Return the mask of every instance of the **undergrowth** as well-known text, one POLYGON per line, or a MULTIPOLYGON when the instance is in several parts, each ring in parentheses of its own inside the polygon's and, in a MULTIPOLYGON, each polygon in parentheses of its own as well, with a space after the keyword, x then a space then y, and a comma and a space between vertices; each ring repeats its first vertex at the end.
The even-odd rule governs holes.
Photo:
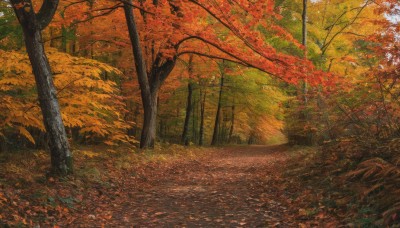
POLYGON ((399 138, 386 142, 365 144, 347 140, 333 142, 318 148, 304 147, 293 147, 292 156, 286 175, 295 179, 292 187, 306 190, 295 193, 295 201, 302 205, 310 210, 322 210, 335 215, 347 226, 364 227, 400 227, 400 159, 398 151, 400 143, 399 138))
POLYGON ((178 145, 163 144, 157 146, 152 150, 139 150, 129 147, 114 148, 102 146, 79 146, 73 149, 74 163, 74 174, 67 177, 56 178, 47 174, 50 162, 49 155, 44 151, 16 151, 0 154, 0 227, 14 226, 23 227, 30 227, 38 224, 55 225, 59 219, 69 220, 73 217, 68 215, 77 211, 77 207, 85 208, 93 194, 107 194, 110 198, 117 191, 119 186, 124 184, 125 179, 132 178, 134 183, 140 183, 140 179, 148 175, 159 166, 181 159, 196 159, 206 155, 210 150, 192 147, 185 147, 178 145))

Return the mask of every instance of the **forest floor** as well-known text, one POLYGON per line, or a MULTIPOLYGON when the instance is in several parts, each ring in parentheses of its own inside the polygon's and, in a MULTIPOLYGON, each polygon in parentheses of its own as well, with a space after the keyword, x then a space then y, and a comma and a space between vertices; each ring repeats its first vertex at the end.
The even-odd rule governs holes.
POLYGON ((293 151, 283 146, 245 146, 205 149, 193 156, 178 156, 171 159, 167 158, 140 162, 136 165, 127 165, 131 160, 119 159, 119 163, 112 159, 92 161, 96 168, 75 161, 77 169, 74 177, 57 179, 50 177, 43 178, 39 176, 24 181, 20 178, 5 176, 4 172, 0 172, 0 226, 6 224, 31 226, 37 224, 45 225, 93 227, 103 226, 170 227, 322 227, 336 227, 341 223, 322 206, 309 209, 301 196, 310 192, 309 187, 303 186, 294 180, 284 176, 287 162, 292 158, 293 151))

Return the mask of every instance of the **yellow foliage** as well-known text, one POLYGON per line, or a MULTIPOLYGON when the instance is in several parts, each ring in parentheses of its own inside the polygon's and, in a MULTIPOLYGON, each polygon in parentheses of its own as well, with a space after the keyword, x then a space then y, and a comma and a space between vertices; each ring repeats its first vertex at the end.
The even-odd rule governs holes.
MULTIPOLYGON (((67 128, 78 128, 83 135, 87 138, 95 137, 104 139, 104 141, 125 142, 131 142, 131 139, 125 137, 125 132, 132 125, 123 120, 125 105, 115 82, 103 79, 104 74, 122 74, 119 70, 106 64, 95 60, 72 56, 50 48, 47 53, 54 76, 54 82, 57 89, 57 95, 62 111, 63 122, 67 128)), ((41 131, 45 131, 37 98, 34 78, 28 56, 24 53, 13 51, 6 51, 0 50, 0 90, 0 125, 0 131, 3 135, 9 132, 18 133, 34 144, 35 140, 29 132, 30 129, 37 129, 41 131)))
POLYGON ((35 144, 35 141, 31 134, 29 132, 25 127, 18 126, 17 129, 18 129, 20 134, 30 141, 31 143, 35 144))

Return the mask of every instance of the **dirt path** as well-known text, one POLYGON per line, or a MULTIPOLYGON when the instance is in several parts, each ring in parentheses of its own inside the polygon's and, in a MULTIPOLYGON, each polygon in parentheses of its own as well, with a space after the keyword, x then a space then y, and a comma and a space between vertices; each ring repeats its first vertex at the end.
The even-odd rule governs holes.
POLYGON ((122 218, 126 225, 130 223, 142 226, 166 227, 183 226, 196 227, 201 226, 206 227, 227 226, 264 227, 268 225, 295 226, 284 217, 288 212, 285 206, 286 202, 280 202, 279 198, 281 193, 272 187, 277 168, 285 161, 286 156, 282 151, 285 147, 238 147, 236 148, 227 148, 208 159, 175 165, 165 170, 166 176, 151 183, 154 187, 135 194, 131 202, 126 205, 122 211, 126 212, 122 218))
POLYGON ((289 156, 285 146, 253 146, 251 147, 230 147, 217 150, 210 156, 194 160, 183 160, 145 169, 137 173, 127 173, 125 178, 106 192, 98 191, 87 194, 91 199, 86 200, 91 204, 84 205, 81 209, 85 212, 79 218, 64 224, 76 226, 85 226, 136 227, 322 227, 327 227, 324 222, 305 221, 299 214, 299 209, 294 205, 293 194, 288 191, 285 179, 281 176, 284 171, 285 165, 289 156), (302 222, 306 222, 306 226, 302 222))
MULTIPOLYGON (((273 226, 278 227, 297 227, 296 222, 290 220, 288 205, 290 201, 282 190, 275 187, 279 178, 280 168, 287 158, 284 146, 267 147, 263 146, 255 146, 251 147, 233 147, 221 149, 211 156, 203 159, 174 163, 157 170, 147 176, 140 177, 147 187, 136 189, 137 183, 128 179, 124 181, 123 189, 115 196, 98 199, 104 202, 111 201, 106 208, 113 213, 107 216, 112 218, 105 224, 116 226, 157 227, 257 227, 273 226), (117 196, 122 194, 129 194, 130 200, 120 203, 117 196)), ((93 211, 93 215, 89 215, 89 219, 95 224, 97 218, 103 209, 96 204, 87 209, 93 211)), ((137 175, 131 175, 136 179, 137 175)))

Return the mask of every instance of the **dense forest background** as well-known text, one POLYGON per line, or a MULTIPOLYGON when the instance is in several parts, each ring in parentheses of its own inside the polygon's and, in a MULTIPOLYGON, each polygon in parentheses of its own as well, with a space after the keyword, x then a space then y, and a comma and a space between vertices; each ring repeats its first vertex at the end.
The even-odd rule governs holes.
POLYGON ((9 156, 17 151, 47 151, 51 158, 51 173, 59 175, 71 174, 73 169, 72 156, 83 146, 102 146, 111 153, 125 147, 132 151, 174 144, 189 146, 218 146, 232 144, 285 144, 317 147, 317 152, 308 154, 307 167, 315 166, 328 176, 333 174, 358 183, 361 200, 372 200, 386 225, 400 220, 399 184, 400 180, 399 154, 400 138, 399 42, 398 1, 368 0, 292 0, 225 1, 215 0, 161 0, 147 1, 115 0, 48 1, 0 1, 0 153, 9 156))
MULTIPOLYGON (((155 126, 158 141, 164 142, 201 144, 248 143, 263 143, 282 140, 284 133, 292 143, 317 143, 360 133, 360 125, 375 125, 373 134, 384 134, 395 116, 380 118, 390 111, 388 107, 395 84, 390 78, 376 78, 378 74, 389 74, 389 69, 395 68, 397 53, 393 53, 396 43, 395 7, 388 3, 333 1, 312 1, 308 3, 307 24, 303 23, 303 2, 278 1, 274 3, 268 3, 273 16, 260 15, 262 10, 253 12, 252 19, 241 18, 233 12, 230 18, 238 17, 234 23, 228 24, 217 21, 229 19, 212 14, 187 14, 193 23, 182 22, 180 18, 162 18, 170 15, 158 15, 150 21, 144 15, 154 15, 135 5, 138 29, 149 74, 156 55, 174 58, 174 65, 156 96, 158 110, 155 126), (268 55, 279 55, 272 52, 278 53, 290 65, 306 57, 323 73, 307 72, 298 63, 299 73, 284 65, 285 72, 280 72, 258 59, 250 61, 250 58, 265 58, 279 67, 281 59, 268 59, 268 55), (178 52, 164 45, 172 39, 187 43, 178 52), (378 115, 364 115, 368 106, 385 101, 384 107, 370 107, 369 113, 378 115), (255 20, 253 27, 241 27, 241 20, 255 20), (163 19, 182 24, 159 26, 163 19), (269 18, 259 25, 260 18, 269 18), (255 42, 249 43, 253 32, 255 42), (262 26, 274 26, 271 31, 262 26), (194 38, 197 33, 203 36, 194 38)), ((75 143, 102 143, 110 144, 140 139, 144 118, 137 73, 135 68, 130 39, 121 2, 109 7, 110 2, 84 2, 61 2, 50 25, 43 30, 43 43, 47 50, 68 136, 75 143)), ((2 151, 16 147, 43 147, 44 129, 36 97, 35 82, 32 76, 29 59, 23 53, 25 46, 21 28, 9 2, 2 2, 1 30, 2 68, 2 134, 2 151)), ((216 10, 223 10, 209 3, 216 10)))

